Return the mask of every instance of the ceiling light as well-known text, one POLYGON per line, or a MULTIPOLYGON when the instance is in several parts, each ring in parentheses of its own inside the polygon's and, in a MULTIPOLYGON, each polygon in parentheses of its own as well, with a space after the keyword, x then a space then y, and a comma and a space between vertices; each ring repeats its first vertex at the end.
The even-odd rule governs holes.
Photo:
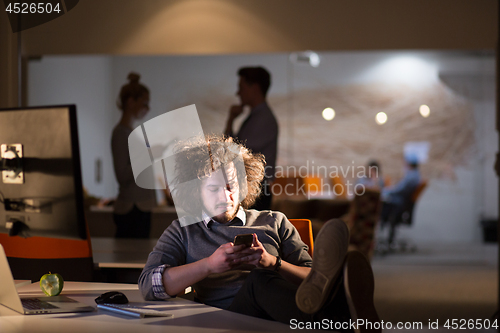
POLYGON ((326 108, 322 111, 322 115, 325 120, 329 121, 335 118, 335 113, 334 109, 330 108, 326 108))
POLYGON ((437 65, 417 55, 408 54, 389 57, 386 58, 368 70, 363 75, 363 79, 367 81, 385 82, 395 84, 405 84, 410 86, 421 87, 429 86, 438 82, 438 70, 437 65))
POLYGON ((388 118, 385 112, 378 112, 376 116, 376 123, 380 125, 382 125, 386 123, 388 118))
POLYGON ((430 108, 426 105, 424 104, 419 107, 419 111, 422 116, 422 117, 427 118, 430 114, 430 108))

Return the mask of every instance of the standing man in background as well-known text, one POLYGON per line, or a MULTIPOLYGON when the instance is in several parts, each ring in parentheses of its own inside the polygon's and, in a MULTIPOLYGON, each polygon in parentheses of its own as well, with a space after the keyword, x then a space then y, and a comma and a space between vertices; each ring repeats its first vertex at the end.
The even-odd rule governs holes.
POLYGON ((239 81, 237 94, 240 99, 240 104, 231 106, 230 108, 225 130, 226 135, 233 137, 242 143, 254 153, 260 153, 264 155, 266 162, 265 173, 265 177, 262 183, 262 193, 252 208, 258 210, 268 210, 271 208, 272 196, 270 183, 274 180, 274 171, 276 163, 277 152, 278 124, 274 115, 267 103, 266 97, 271 81, 269 72, 264 67, 243 67, 238 70, 239 81), (233 131, 233 123, 235 119, 243 113, 244 106, 249 106, 251 109, 250 114, 243 123, 236 135, 233 131))

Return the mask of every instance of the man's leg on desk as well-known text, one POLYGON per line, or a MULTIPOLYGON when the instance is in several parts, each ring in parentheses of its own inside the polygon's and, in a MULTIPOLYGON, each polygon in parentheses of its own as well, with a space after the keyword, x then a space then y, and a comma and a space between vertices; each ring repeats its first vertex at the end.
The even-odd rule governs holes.
POLYGON ((235 298, 229 310, 248 315, 266 319, 275 320, 292 326, 299 323, 320 323, 318 328, 335 328, 336 322, 341 331, 350 331, 354 328, 349 324, 351 318, 365 318, 374 321, 379 321, 373 303, 373 278, 370 265, 360 253, 353 254, 349 253, 346 260, 348 233, 339 237, 337 227, 327 228, 318 235, 314 252, 314 258, 327 254, 337 253, 339 257, 331 259, 325 263, 314 265, 308 277, 303 282, 300 287, 286 280, 278 273, 269 270, 255 269, 251 272, 246 281, 235 298), (314 288, 321 288, 319 297, 308 297, 314 294, 314 288), (338 249, 339 244, 344 244, 346 250, 338 249), (324 285, 325 280, 331 281, 324 285))

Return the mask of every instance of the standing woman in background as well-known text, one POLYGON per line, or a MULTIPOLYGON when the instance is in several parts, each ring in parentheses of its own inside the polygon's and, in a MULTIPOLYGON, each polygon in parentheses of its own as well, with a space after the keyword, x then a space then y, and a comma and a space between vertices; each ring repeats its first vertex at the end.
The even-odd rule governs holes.
POLYGON ((129 153, 128 138, 133 129, 134 121, 142 119, 149 112, 149 89, 139 82, 140 75, 131 72, 128 76, 129 83, 122 86, 117 103, 122 112, 122 116, 119 122, 113 130, 111 143, 115 175, 119 184, 119 193, 114 206, 114 212, 113 216, 116 227, 116 238, 149 238, 151 223, 151 210, 156 204, 155 190, 145 189, 138 187, 134 179, 129 153))

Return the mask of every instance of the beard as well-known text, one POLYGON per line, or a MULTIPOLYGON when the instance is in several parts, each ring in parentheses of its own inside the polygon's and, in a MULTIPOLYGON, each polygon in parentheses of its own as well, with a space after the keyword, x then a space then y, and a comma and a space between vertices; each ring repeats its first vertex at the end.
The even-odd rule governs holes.
POLYGON ((235 210, 227 211, 225 211, 225 212, 212 217, 211 218, 215 221, 219 223, 224 224, 232 220, 237 214, 239 210, 240 205, 237 205, 235 210))

